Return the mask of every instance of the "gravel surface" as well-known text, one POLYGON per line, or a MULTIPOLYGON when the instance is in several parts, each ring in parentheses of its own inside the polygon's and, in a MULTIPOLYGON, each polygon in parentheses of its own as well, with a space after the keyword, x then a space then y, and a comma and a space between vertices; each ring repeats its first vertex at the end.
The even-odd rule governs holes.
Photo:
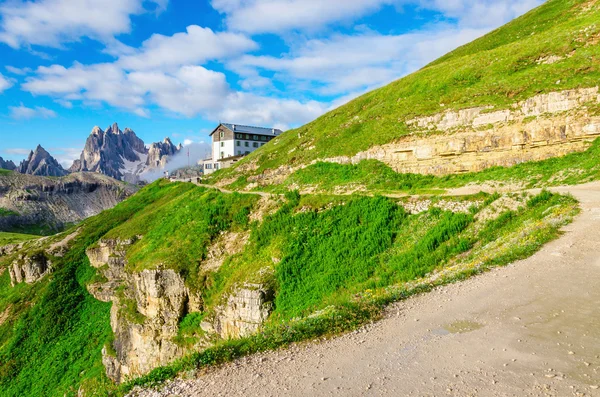
POLYGON ((315 341, 283 350, 249 357, 207 371, 187 373, 185 378, 169 382, 160 390, 135 390, 134 395, 143 397, 190 396, 382 396, 600 396, 600 240, 600 183, 555 189, 573 194, 582 202, 582 214, 565 229, 565 234, 530 258, 459 283, 449 285, 390 306, 384 319, 352 333, 327 341, 315 341))

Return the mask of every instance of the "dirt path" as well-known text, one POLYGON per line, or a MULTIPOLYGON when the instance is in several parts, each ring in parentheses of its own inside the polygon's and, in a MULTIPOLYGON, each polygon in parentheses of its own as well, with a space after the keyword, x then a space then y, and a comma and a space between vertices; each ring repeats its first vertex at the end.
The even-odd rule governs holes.
POLYGON ((582 214, 568 227, 564 236, 546 246, 533 257, 454 285, 446 286, 391 306, 385 319, 361 330, 326 342, 299 345, 286 350, 249 357, 213 370, 189 380, 172 381, 161 391, 145 391, 140 396, 319 396, 323 395, 364 396, 600 396, 600 259, 600 183, 573 187, 552 189, 573 194, 582 202, 582 214))
MULTIPOLYGON (((198 186, 207 188, 212 189, 216 189, 221 192, 229 194, 233 193, 233 191, 214 185, 200 183, 195 178, 189 179, 173 179, 172 182, 178 182, 193 183, 198 186)), ((268 197, 277 196, 277 194, 270 193, 259 191, 244 191, 239 193, 247 194, 251 194, 258 195, 262 197, 268 197)))

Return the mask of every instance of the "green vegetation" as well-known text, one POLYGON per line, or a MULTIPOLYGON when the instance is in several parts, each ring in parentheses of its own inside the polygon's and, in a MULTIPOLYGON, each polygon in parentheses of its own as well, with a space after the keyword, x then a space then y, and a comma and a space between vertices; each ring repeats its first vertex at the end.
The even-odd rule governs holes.
MULTIPOLYGON (((483 194, 459 199, 471 210, 465 213, 453 213, 434 208, 419 214, 410 215, 395 200, 382 197, 341 196, 301 196, 296 192, 288 192, 276 212, 266 216, 261 223, 250 221, 250 213, 256 209, 259 196, 221 193, 189 184, 172 184, 158 180, 116 207, 78 225, 79 232, 65 258, 53 258, 54 273, 33 285, 21 284, 11 288, 7 271, 0 276, 0 313, 7 313, 9 319, 0 325, 0 395, 75 395, 80 386, 96 395, 120 394, 135 384, 172 376, 179 370, 220 362, 245 354, 354 328, 376 317, 385 303, 431 288, 427 278, 430 273, 456 269, 444 282, 529 255, 547 241, 557 236, 558 230, 576 212, 574 199, 545 192, 526 204, 523 197, 521 209, 495 220, 479 219, 477 214, 492 206, 497 197, 483 194), (219 342, 210 349, 190 356, 143 378, 118 388, 105 378, 100 351, 114 339, 109 324, 109 304, 97 301, 87 293, 85 285, 99 278, 86 259, 85 250, 98 242, 101 237, 136 238, 127 253, 131 272, 152 267, 159 263, 176 270, 185 277, 187 284, 201 292, 204 304, 203 313, 191 313, 182 318, 176 342, 184 346, 191 346, 205 335, 199 324, 241 283, 260 283, 275 291, 274 311, 262 332, 247 339, 219 342), (225 230, 250 234, 242 252, 229 257, 217 271, 203 271, 201 264, 209 246, 225 230)), ((123 301, 122 308, 133 323, 144 321, 134 302, 123 301)), ((0 267, 10 263, 14 257, 0 258, 0 267)), ((41 243, 48 244, 63 238, 68 232, 41 243)))
POLYGON ((0 176, 10 175, 13 171, 8 170, 4 169, 0 169, 0 176))
MULTIPOLYGON (((122 395, 136 385, 151 384, 173 377, 182 371, 223 362, 243 355, 350 330, 378 317, 387 303, 532 255, 545 243, 555 238, 578 211, 576 200, 544 191, 533 197, 524 194, 501 198, 512 202, 511 211, 494 206, 502 196, 484 194, 443 200, 461 202, 461 211, 444 211, 441 198, 430 197, 431 208, 415 215, 406 211, 404 199, 370 195, 396 192, 429 193, 474 182, 518 183, 530 186, 583 182, 599 178, 600 141, 596 141, 586 152, 508 168, 495 167, 482 172, 441 177, 399 174, 378 161, 364 161, 353 166, 319 162, 294 173, 272 191, 286 195, 273 197, 272 212, 259 196, 250 194, 226 194, 188 184, 157 181, 110 210, 81 223, 65 257, 51 257, 54 272, 36 283, 11 286, 7 268, 20 253, 0 257, 0 396, 76 396, 81 387, 89 395, 122 395), (182 313, 175 342, 187 348, 206 336, 201 327, 238 286, 257 284, 274 293, 273 312, 260 332, 244 339, 216 341, 215 345, 119 387, 106 378, 100 355, 104 347, 113 352, 109 303, 98 302, 88 292, 85 285, 103 279, 89 264, 85 251, 104 238, 130 239, 132 244, 126 246, 127 272, 169 267, 181 275, 190 289, 201 296, 203 313, 182 313), (243 241, 219 268, 204 269, 210 246, 232 231, 243 241), (330 193, 361 190, 365 195, 300 195, 294 188, 302 186, 330 193), (264 217, 253 216, 264 210, 264 217)), ((584 0, 550 0, 543 6, 483 38, 461 48, 405 78, 359 98, 298 129, 282 135, 238 164, 256 163, 255 174, 283 165, 295 166, 324 158, 354 154, 375 145, 387 143, 410 133, 405 121, 418 116, 485 104, 500 109, 531 96, 560 89, 595 86, 600 76, 599 45, 588 45, 589 37, 598 37, 600 9, 596 6, 583 13, 584 0), (550 54, 565 58, 548 66, 535 61, 550 54)), ((0 243, 24 242, 23 253, 40 252, 72 231, 33 242, 35 236, 0 233, 0 243)), ((134 324, 145 321, 135 302, 122 288, 117 290, 125 316, 134 324)), ((232 188, 242 189, 252 181, 251 174, 239 175, 237 167, 217 172, 215 179, 230 178, 232 188)))
POLYGON ((18 216, 19 214, 17 212, 0 207, 0 219, 1 217, 14 216, 18 216))
MULTIPOLYGON (((248 338, 218 342, 215 346, 182 359, 122 386, 121 391, 126 392, 136 385, 151 385, 172 377, 183 371, 220 363, 248 354, 284 346, 290 343, 330 335, 355 328, 379 316, 383 307, 390 302, 484 271, 492 266, 500 266, 531 255, 545 243, 557 237, 560 229, 578 212, 576 201, 572 197, 556 195, 545 191, 527 200, 523 196, 513 198, 523 203, 518 210, 505 212, 496 219, 477 218, 473 213, 481 213, 501 196, 497 195, 479 195, 476 202, 484 203, 467 214, 445 212, 435 208, 419 215, 408 215, 389 199, 356 197, 350 198, 347 204, 324 211, 297 212, 303 199, 288 193, 288 203, 252 232, 250 248, 215 274, 215 278, 235 277, 235 272, 250 274, 257 270, 252 261, 279 251, 283 258, 275 267, 277 294, 275 311, 261 332, 248 338), (291 241, 282 241, 276 238, 278 232, 286 233, 291 241), (439 277, 428 277, 434 271, 439 272, 439 277), (375 247, 360 247, 367 242, 375 247)), ((185 319, 186 334, 200 323, 200 315, 185 319)))
POLYGON ((16 244, 34 239, 39 238, 38 236, 26 234, 20 234, 12 233, 0 232, 0 246, 3 246, 11 244, 16 244))
POLYGON ((358 188, 371 192, 387 193, 400 192, 415 194, 463 186, 472 183, 494 182, 519 184, 526 188, 576 184, 600 179, 600 139, 596 139, 586 151, 540 161, 527 162, 510 167, 493 167, 476 173, 453 174, 440 177, 426 175, 397 173, 385 164, 375 160, 365 160, 355 165, 319 162, 302 169, 289 176, 282 184, 269 187, 261 187, 261 189, 276 192, 285 192, 289 187, 311 186, 320 191, 350 190, 358 188))
POLYGON ((238 163, 232 168, 221 171, 216 175, 216 179, 248 177, 237 173, 237 169, 252 162, 258 164, 255 174, 284 165, 307 164, 314 160, 342 156, 350 156, 374 146, 389 143, 411 132, 405 122, 415 117, 435 114, 450 109, 460 109, 488 104, 497 109, 507 108, 516 102, 538 94, 568 89, 597 86, 600 75, 600 45, 589 45, 600 33, 600 9, 596 3, 584 11, 589 2, 585 0, 549 0, 540 7, 487 35, 453 52, 420 70, 389 85, 366 94, 300 128, 287 132, 238 163), (548 56, 564 57, 561 61, 550 64, 537 63, 538 60, 548 56))
MULTIPOLYGON (((52 275, 32 285, 20 284, 12 289, 8 272, 0 274, 0 313, 8 313, 9 318, 0 325, 0 396, 23 396, 76 395, 80 384, 87 390, 95 391, 90 395, 107 395, 115 386, 106 378, 100 352, 105 343, 113 338, 109 318, 110 304, 97 301, 86 291, 85 284, 94 277, 95 271, 90 267, 84 250, 98 241, 104 234, 141 212, 145 208, 161 200, 168 200, 168 196, 173 197, 191 188, 183 184, 166 186, 157 183, 148 187, 132 198, 105 212, 82 223, 80 235, 74 240, 71 248, 64 258, 53 258, 53 265, 56 270, 52 275)), ((0 258, 0 268, 12 262, 12 257, 0 258)))

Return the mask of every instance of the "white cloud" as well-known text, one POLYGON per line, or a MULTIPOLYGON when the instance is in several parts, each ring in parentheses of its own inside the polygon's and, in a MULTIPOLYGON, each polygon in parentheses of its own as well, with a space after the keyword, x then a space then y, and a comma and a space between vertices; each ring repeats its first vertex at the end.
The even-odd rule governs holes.
POLYGON ((219 114, 221 119, 231 121, 241 120, 245 123, 280 128, 284 130, 292 126, 298 126, 310 121, 323 114, 327 108, 326 104, 316 101, 301 102, 296 100, 288 99, 283 99, 260 96, 242 92, 236 92, 227 97, 223 108, 219 114))
POLYGON ((82 65, 78 63, 69 68, 58 65, 38 68, 34 77, 28 77, 22 88, 35 95, 49 95, 59 102, 79 100, 89 104, 105 103, 115 107, 122 108, 144 117, 149 117, 147 107, 153 105, 177 114, 188 117, 201 116, 213 120, 220 118, 235 121, 239 120, 249 123, 270 125, 274 123, 285 125, 296 125, 306 122, 319 115, 326 109, 326 105, 315 101, 302 102, 294 100, 272 98, 231 90, 223 73, 212 71, 200 66, 184 66, 173 72, 151 71, 126 72, 114 64, 82 65))
MULTIPOLYGON (((67 170, 73 163, 73 161, 79 159, 82 150, 81 147, 77 148, 63 147, 52 147, 48 149, 48 150, 51 155, 67 170)), ((83 142, 82 145, 83 148, 83 142)))
POLYGON ((292 30, 312 30, 339 22, 355 20, 360 17, 374 13, 386 5, 392 5, 399 7, 406 5, 415 5, 441 13, 445 16, 459 20, 462 26, 475 27, 499 26, 503 23, 520 15, 538 5, 542 4, 543 0, 371 0, 212 0, 212 6, 218 11, 225 14, 225 23, 230 30, 254 33, 280 33, 292 30))
POLYGON ((17 75, 24 75, 28 74, 32 72, 32 69, 25 67, 27 68, 19 68, 7 65, 5 68, 8 72, 17 75))
POLYGON ((1 74, 0 75, 0 93, 1 93, 11 87, 12 87, 13 83, 13 82, 5 77, 1 74))
POLYGON ((60 47, 65 43, 76 41, 85 36, 96 40, 109 41, 116 35, 130 32, 131 28, 130 16, 145 12, 144 3, 153 3, 157 10, 165 8, 167 0, 150 0, 146 2, 142 0, 58 0, 22 1, 17 0, 4 3, 0 7, 0 41, 14 48, 33 45, 60 47))
POLYGON ((128 70, 147 70, 161 68, 175 68, 183 65, 202 64, 206 61, 232 57, 241 53, 256 49, 258 46, 255 42, 243 35, 226 32, 214 32, 209 28, 205 28, 195 25, 187 26, 186 32, 177 33, 172 36, 167 36, 156 34, 144 42, 139 50, 129 51, 119 59, 119 64, 128 70))
POLYGON ((422 7, 438 11, 451 18, 457 19, 461 26, 495 28, 513 19, 542 4, 545 0, 502 0, 504 1, 493 0, 419 0, 422 7))
POLYGON ((275 72, 275 78, 289 84, 308 83, 304 85, 326 95, 342 95, 369 87, 375 87, 392 81, 422 66, 458 46, 468 42, 484 33, 482 29, 457 29, 445 26, 436 30, 398 35, 381 35, 373 32, 357 35, 338 35, 326 40, 310 40, 304 43, 302 47, 295 49, 294 56, 280 57, 247 55, 230 63, 230 67, 242 74, 253 70, 275 72))
POLYGON ((9 107, 10 115, 13 119, 21 119, 44 118, 53 118, 58 116, 53 110, 42 107, 28 108, 22 104, 17 107, 9 107))
POLYGON ((143 97, 144 93, 142 87, 128 86, 127 74, 115 64, 109 63, 86 65, 75 63, 72 67, 66 68, 60 65, 53 65, 49 67, 41 67, 37 69, 35 76, 27 78, 21 88, 35 95, 48 95, 58 99, 69 101, 80 100, 91 102, 104 102, 122 108, 133 111, 141 108, 145 102, 143 97))
POLYGON ((356 17, 375 11, 383 5, 393 3, 398 0, 266 0, 213 0, 212 5, 217 11, 226 14, 226 26, 232 30, 254 33, 281 32, 294 29, 314 29, 333 22, 343 20, 350 20, 356 17))
POLYGON ((3 152, 7 154, 11 155, 28 156, 31 151, 30 149, 18 148, 7 148, 9 149, 4 149, 3 152))

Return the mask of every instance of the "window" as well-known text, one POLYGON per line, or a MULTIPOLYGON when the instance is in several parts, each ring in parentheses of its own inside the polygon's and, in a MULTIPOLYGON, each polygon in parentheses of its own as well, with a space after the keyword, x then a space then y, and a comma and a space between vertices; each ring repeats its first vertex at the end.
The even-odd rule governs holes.
POLYGON ((220 133, 220 138, 223 138, 224 137, 224 133, 222 130, 220 133))
POLYGON ((241 146, 241 142, 240 141, 236 141, 236 146, 241 146))
POLYGON ((261 147, 265 145, 265 143, 261 143, 261 147))
POLYGON ((224 147, 224 142, 221 142, 221 147, 224 147))
POLYGON ((238 150, 237 153, 238 155, 242 155, 242 151, 240 150, 238 150))
POLYGON ((250 151, 246 151, 245 154, 246 155, 250 154, 250 151))
POLYGON ((258 142, 254 142, 253 145, 254 148, 258 148, 259 147, 258 142))
POLYGON ((245 142, 245 147, 249 147, 249 142, 245 142))
POLYGON ((261 136, 261 141, 264 141, 268 138, 266 136, 261 136))
POLYGON ((216 163, 214 164, 214 168, 218 170, 219 169, 219 165, 220 164, 216 163))
POLYGON ((236 134, 236 138, 239 139, 243 139, 243 135, 241 134, 236 134))
POLYGON ((260 138, 256 135, 253 135, 253 140, 257 140, 260 138))
POLYGON ((250 135, 246 134, 245 137, 245 139, 249 140, 250 139, 250 135))
POLYGON ((221 158, 224 158, 224 152, 221 152, 221 158))

